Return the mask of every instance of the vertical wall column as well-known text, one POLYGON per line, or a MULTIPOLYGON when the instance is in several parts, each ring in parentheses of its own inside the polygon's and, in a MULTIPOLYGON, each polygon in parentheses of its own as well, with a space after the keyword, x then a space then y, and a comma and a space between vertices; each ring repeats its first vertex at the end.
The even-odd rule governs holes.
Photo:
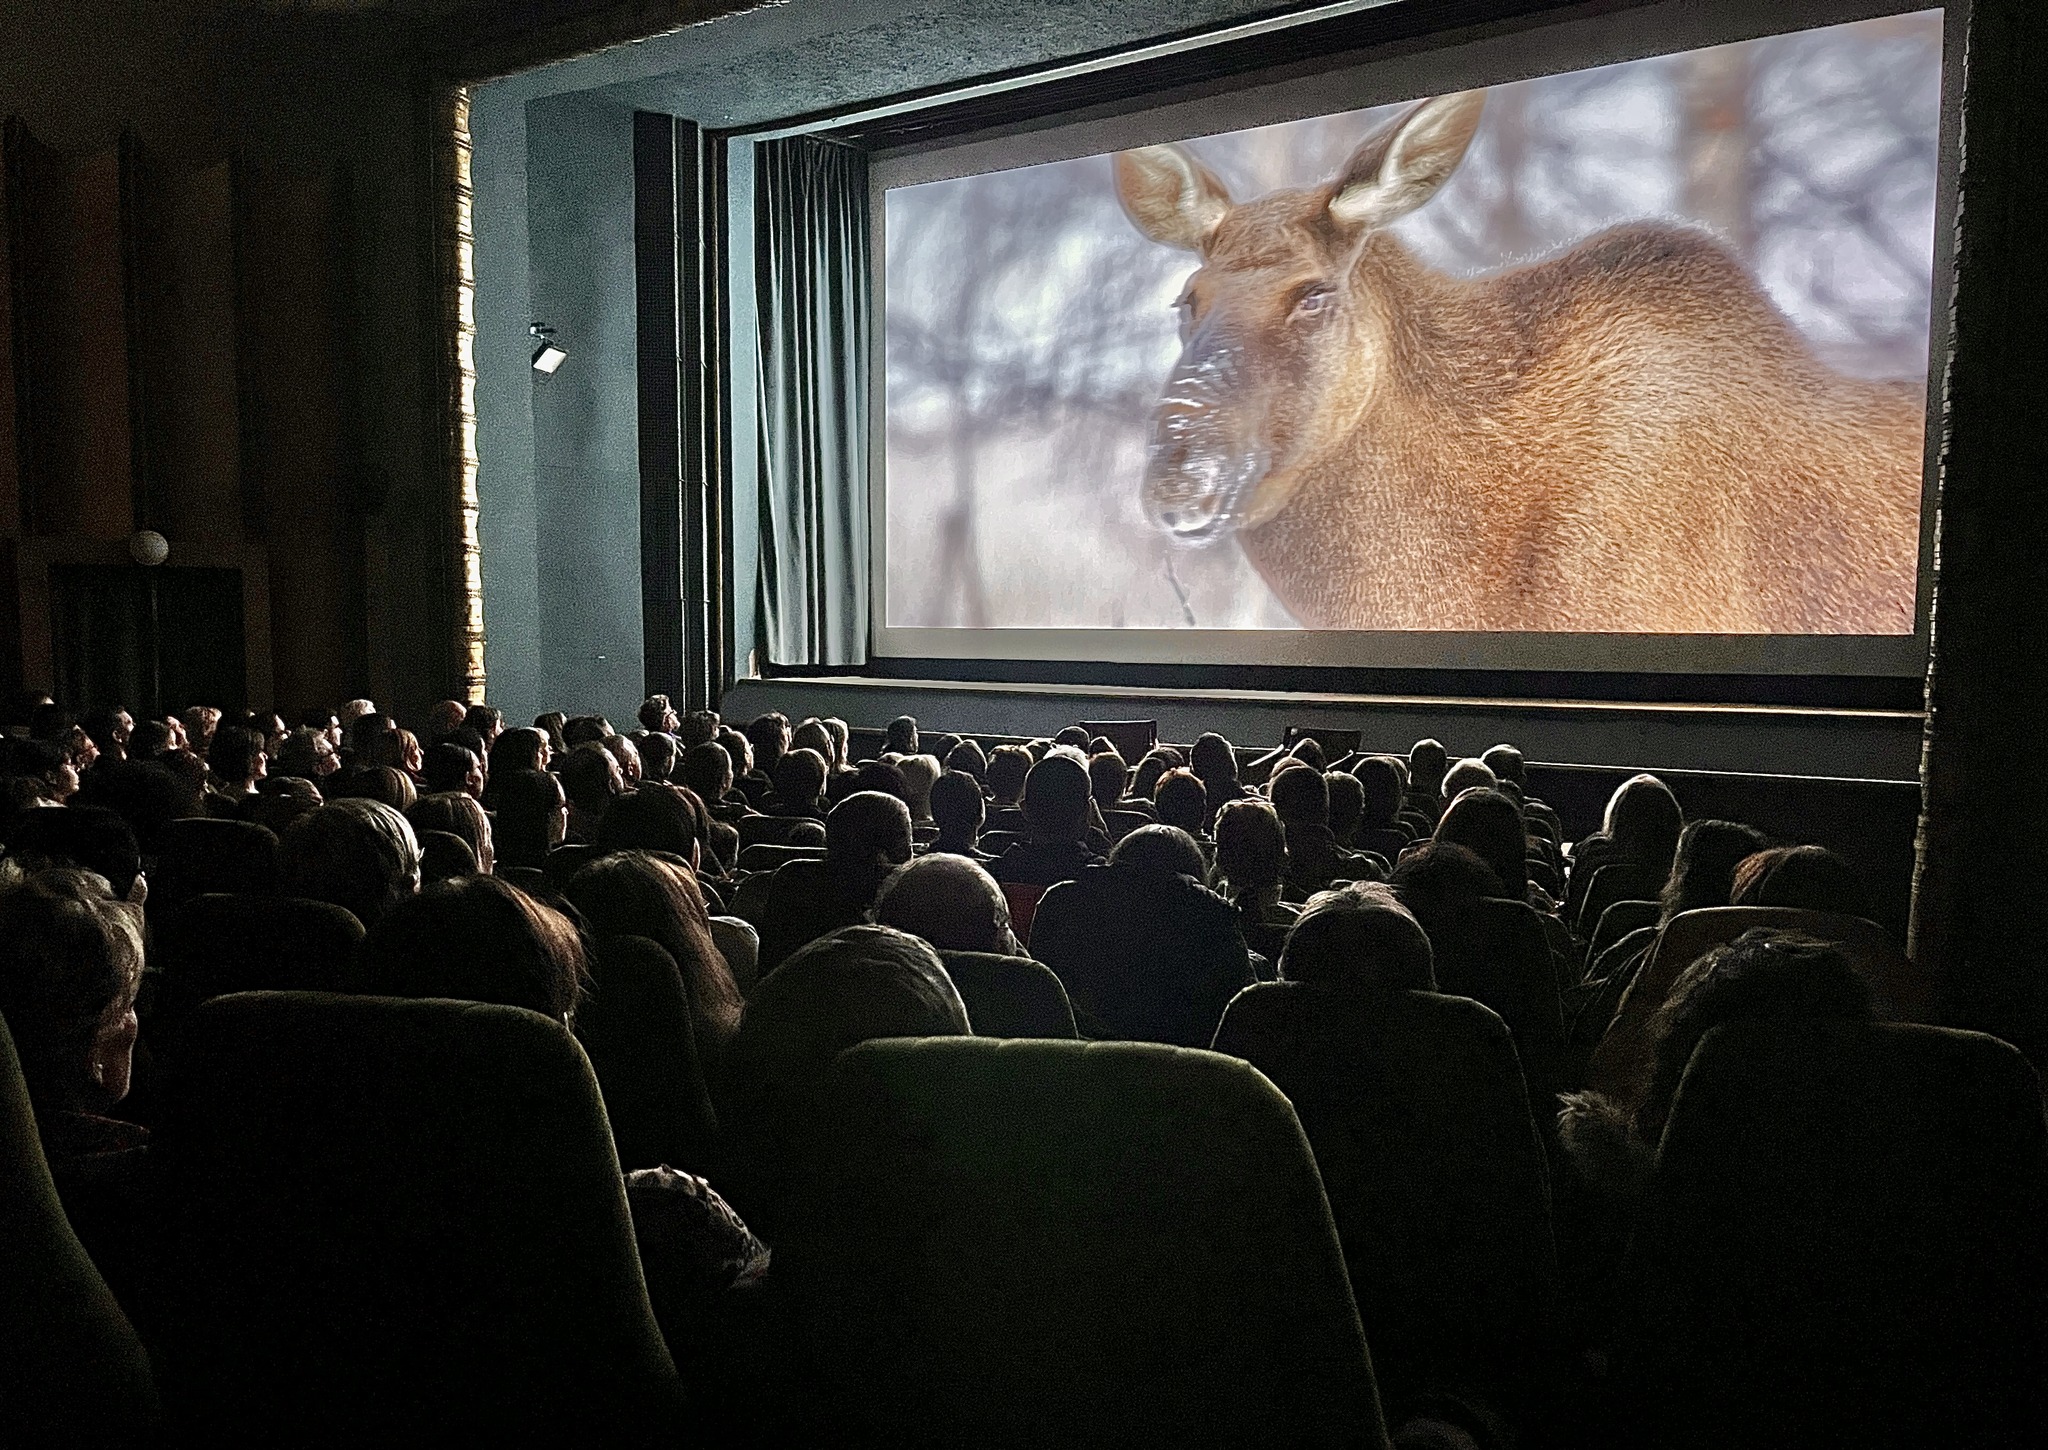
POLYGON ((2048 836, 2036 798, 2044 723, 2048 721, 2048 441, 2041 401, 2048 393, 2048 327, 2037 297, 2048 268, 2048 168, 2048 108, 2041 104, 2039 72, 2048 50, 2048 14, 2032 0, 1975 0, 1968 27, 1952 341, 1940 462, 1933 625, 1912 951, 1946 979, 1952 1020, 2008 1037, 2042 1064, 2048 1055, 2048 836))

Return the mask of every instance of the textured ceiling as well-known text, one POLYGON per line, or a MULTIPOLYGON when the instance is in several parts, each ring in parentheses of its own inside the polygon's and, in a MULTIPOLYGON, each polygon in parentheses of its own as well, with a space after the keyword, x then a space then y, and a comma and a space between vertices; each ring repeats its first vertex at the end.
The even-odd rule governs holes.
POLYGON ((750 126, 938 86, 1304 6, 1265 0, 785 0, 514 78, 506 84, 528 95, 598 90, 620 103, 679 114, 713 127, 750 126))

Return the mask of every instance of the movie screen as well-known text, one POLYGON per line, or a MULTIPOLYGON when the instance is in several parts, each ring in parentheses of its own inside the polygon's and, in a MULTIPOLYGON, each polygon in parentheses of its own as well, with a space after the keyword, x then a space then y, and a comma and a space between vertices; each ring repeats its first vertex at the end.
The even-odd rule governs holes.
POLYGON ((1942 86, 1942 15, 1933 9, 1103 155, 892 188, 885 193, 883 622, 890 627, 1564 632, 1766 635, 1911 635, 1915 622, 1942 86))

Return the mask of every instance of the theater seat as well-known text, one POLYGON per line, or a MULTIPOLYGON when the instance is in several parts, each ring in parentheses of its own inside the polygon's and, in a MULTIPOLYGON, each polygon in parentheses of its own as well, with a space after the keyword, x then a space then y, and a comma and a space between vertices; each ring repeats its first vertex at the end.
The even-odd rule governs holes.
POLYGON ((627 1170, 665 1165, 701 1174, 709 1173, 718 1128, 698 1052, 689 996, 675 961, 663 947, 645 938, 629 936, 607 940, 598 946, 589 993, 577 1013, 575 1031, 598 1079, 620 1164, 627 1170))
POLYGON ((1747 1023, 1717 1028, 1697 1048, 1672 1107, 1622 1280, 1624 1316, 1615 1344, 1624 1411, 1617 1443, 1723 1450, 1792 1446, 2011 1447, 2048 1444, 2048 1273, 2048 1141, 2036 1076, 2017 1050, 1990 1037, 1919 1026, 1747 1023))
POLYGON ((1638 901, 1618 901, 1610 905, 1603 913, 1587 944, 1585 961, 1589 968, 1606 950, 1636 930, 1656 924, 1662 908, 1657 901, 1645 899, 1638 901))
POLYGON ((1511 1037, 1498 1015, 1473 1001, 1430 993, 1341 990, 1290 981, 1248 987, 1231 1003, 1216 1034, 1215 1049, 1251 1062, 1289 1097, 1316 1154, 1383 1389, 1392 1405, 1433 1383, 1483 1383, 1499 1394, 1540 1374, 1556 1332, 1556 1264, 1543 1151, 1511 1037))
POLYGON ((1906 958, 1896 942, 1877 924, 1860 918, 1787 908, 1717 907, 1681 913, 1665 925, 1590 1060, 1587 1072, 1588 1087, 1633 1100, 1650 1069, 1650 1021, 1684 970, 1705 953, 1753 929, 1793 931, 1842 946, 1876 993, 1880 1016, 1890 1020, 1928 1020, 1935 1005, 1931 982, 1906 958))
POLYGON ((746 873, 772 872, 787 861, 799 859, 822 859, 825 853, 824 846, 788 846, 759 844, 742 848, 737 859, 737 868, 746 873))
POLYGON ((748 815, 740 818, 735 824, 741 849, 756 845, 802 845, 823 847, 825 843, 823 822, 811 817, 781 817, 762 815, 748 815))
POLYGON ((1562 1010, 1553 959, 1540 916, 1524 903, 1487 897, 1449 921, 1432 915, 1424 924, 1432 943, 1438 987, 1443 994, 1470 998, 1493 1010, 1510 1029, 1531 1099, 1546 1113, 1553 1094, 1570 1086, 1564 1081, 1562 1010))
POLYGON ((149 908, 153 918, 204 894, 274 894, 279 888, 279 840, 266 826, 239 820, 192 817, 171 821, 159 832, 154 845, 155 864, 149 872, 149 908))
POLYGON ((159 970, 151 1027, 169 1024, 206 1000, 231 993, 262 990, 351 991, 357 987, 354 957, 365 930, 349 910, 327 903, 287 897, 208 894, 166 913, 157 928, 150 964, 159 970))
POLYGON ((560 892, 581 868, 599 858, 602 852, 596 845, 584 843, 567 843, 552 848, 545 858, 543 872, 550 886, 560 892))
POLYGON ((145 1443, 158 1415, 149 1358, 134 1330, 73 1231, 57 1195, 41 1143, 11 1033, 0 1018, 0 1445, 126 1447, 145 1443))
POLYGON ((891 1447, 1109 1447, 1386 1446, 1375 1382, 1327 1205, 1307 1144, 1286 1100, 1250 1066, 1215 1054, 1156 1046, 946 1038, 868 1042, 840 1056, 826 1094, 833 1189, 777 1246, 777 1268, 820 1373, 818 1442, 891 1447))
POLYGON ((976 1037, 1076 1039, 1078 1034, 1071 1005, 1059 978, 1046 966, 1030 958, 975 952, 942 952, 942 960, 964 1002, 976 1037))
POLYGON ((1049 887, 1037 884, 999 882, 1008 909, 1013 933, 1021 944, 1029 945, 1032 927, 1039 904, 1049 887))
POLYGON ((1608 907, 1619 901, 1655 900, 1660 896, 1669 874, 1668 870, 1628 861, 1617 861, 1598 868, 1589 879, 1586 890, 1571 924, 1581 941, 1591 935, 1608 907))
POLYGON ((151 1149, 162 1179, 165 1240, 158 1365, 168 1408, 186 1441, 197 1444, 648 1443, 675 1439, 680 1385, 648 1305, 619 1170, 596 1079, 564 1026, 522 1008, 444 1001, 262 992, 215 999, 189 1020, 167 1113, 151 1149))

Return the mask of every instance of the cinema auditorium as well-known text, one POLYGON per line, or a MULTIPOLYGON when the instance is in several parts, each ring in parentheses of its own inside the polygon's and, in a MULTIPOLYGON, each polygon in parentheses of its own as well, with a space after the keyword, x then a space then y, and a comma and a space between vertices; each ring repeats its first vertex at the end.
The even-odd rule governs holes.
POLYGON ((397 1445, 872 1450, 2001 1450, 2048 1444, 2048 812, 2034 798, 2048 712, 2047 6, 2007 0, 18 0, 0 21, 0 1446, 163 1450, 397 1445))

